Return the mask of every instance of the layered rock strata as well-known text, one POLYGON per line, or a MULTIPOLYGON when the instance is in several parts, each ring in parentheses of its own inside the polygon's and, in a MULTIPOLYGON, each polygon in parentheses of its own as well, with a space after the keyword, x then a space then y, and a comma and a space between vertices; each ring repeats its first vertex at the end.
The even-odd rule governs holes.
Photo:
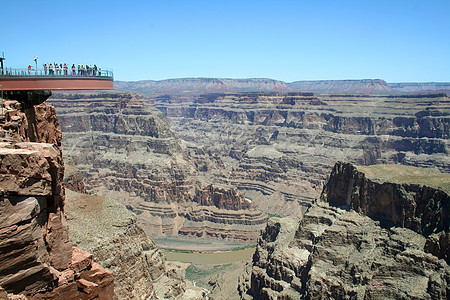
POLYGON ((346 160, 361 165, 395 163, 423 167, 433 167, 445 172, 450 172, 448 161, 450 122, 449 98, 443 94, 406 96, 392 95, 315 95, 311 93, 226 93, 202 95, 190 100, 182 97, 170 96, 154 98, 153 103, 171 120, 176 133, 189 144, 188 150, 195 161, 208 163, 200 164, 201 171, 213 175, 216 181, 234 185, 261 210, 277 215, 297 215, 304 211, 320 193, 324 180, 337 160, 346 160))
POLYGON ((215 78, 182 78, 180 79, 171 79, 158 81, 146 80, 130 82, 124 81, 115 81, 114 85, 116 90, 139 93, 149 96, 172 94, 187 95, 185 96, 197 95, 205 93, 230 92, 266 91, 292 91, 285 82, 271 79, 260 78, 250 79, 237 79, 215 78))
POLYGON ((172 131, 168 121, 161 112, 150 105, 140 96, 129 94, 57 94, 50 99, 58 111, 64 136, 63 146, 66 154, 71 157, 86 179, 85 185, 88 192, 102 195, 118 199, 138 215, 138 223, 148 234, 156 236, 175 235, 215 236, 248 241, 254 241, 267 220, 267 215, 259 211, 235 189, 229 184, 211 185, 211 180, 198 171, 209 166, 217 166, 217 162, 210 159, 203 161, 195 159, 185 143, 179 140, 172 131), (251 222, 246 221, 251 214, 251 222))
POLYGON ((67 189, 81 193, 86 193, 85 185, 83 176, 79 170, 75 165, 72 158, 68 157, 64 158, 65 165, 64 182, 65 186, 67 189))
POLYGON ((305 92, 324 93, 335 93, 358 94, 394 94, 397 92, 387 85, 386 81, 379 79, 365 79, 361 80, 331 80, 309 81, 300 81, 292 82, 287 85, 294 90, 305 92))
POLYGON ((154 243, 136 223, 136 216, 123 205, 115 200, 98 196, 83 194, 67 190, 66 204, 68 220, 71 230, 70 240, 73 244, 94 254, 96 262, 100 264, 112 272, 114 276, 115 294, 115 299, 206 299, 202 290, 187 283, 178 269, 168 264, 160 250, 154 243))
POLYGON ((450 92, 450 83, 446 82, 433 82, 417 83, 411 82, 407 83, 403 82, 404 83, 388 83, 387 85, 391 88, 400 93, 422 94, 427 93, 445 93, 448 95, 450 92))
POLYGON ((0 136, 2 140, 0 144, 0 213, 2 217, 0 223, 0 284, 6 291, 25 295, 30 299, 66 299, 70 298, 87 299, 112 299, 114 293, 113 274, 92 261, 92 254, 71 246, 69 238, 64 206, 65 193, 63 180, 64 166, 61 150, 61 133, 55 111, 51 106, 45 104, 24 107, 16 101, 4 101, 3 114, 0 123, 0 136))
MULTIPOLYGON (((334 168, 319 200, 311 206, 302 218, 272 218, 261 235, 254 255, 249 294, 258 299, 377 299, 381 298, 404 299, 445 299, 449 296, 448 292, 450 269, 447 257, 444 253, 449 253, 448 243, 435 243, 439 240, 448 240, 449 232, 449 193, 442 190, 416 184, 379 182, 368 178, 351 164, 337 163, 334 168)), ((251 297, 243 293, 243 297, 251 297)))

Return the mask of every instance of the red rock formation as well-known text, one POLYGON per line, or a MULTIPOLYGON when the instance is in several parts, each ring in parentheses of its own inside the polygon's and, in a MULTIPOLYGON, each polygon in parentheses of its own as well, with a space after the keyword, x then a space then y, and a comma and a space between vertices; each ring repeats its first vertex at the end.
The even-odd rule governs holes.
POLYGON ((43 104, 22 109, 20 103, 13 101, 5 101, 4 116, 0 123, 0 193, 0 285, 8 292, 25 295, 30 299, 112 299, 114 286, 111 273, 93 262, 91 254, 73 247, 69 241, 68 230, 64 210, 65 189, 63 180, 64 166, 61 149, 61 132, 55 111, 51 106, 43 104))

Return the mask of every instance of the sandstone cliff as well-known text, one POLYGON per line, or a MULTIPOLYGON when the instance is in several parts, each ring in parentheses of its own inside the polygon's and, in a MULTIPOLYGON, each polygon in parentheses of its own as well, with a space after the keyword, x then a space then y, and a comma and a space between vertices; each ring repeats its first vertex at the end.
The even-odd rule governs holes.
POLYGON ((201 170, 220 168, 221 161, 214 157, 206 160, 196 159, 195 153, 201 153, 201 149, 191 147, 177 137, 172 130, 168 120, 161 112, 150 105, 140 96, 133 94, 57 94, 48 101, 54 104, 58 112, 64 137, 63 146, 66 154, 72 157, 76 165, 85 177, 85 187, 88 192, 111 197, 119 200, 138 215, 137 223, 149 234, 155 236, 178 235, 189 235, 201 237, 217 237, 247 241, 255 241, 259 230, 263 228, 268 216, 257 209, 229 184, 213 184, 209 177, 201 175, 201 170))
MULTIPOLYGON (((445 299, 449 296, 448 292, 450 269, 448 264, 449 211, 449 193, 440 189, 408 183, 391 183, 370 179, 351 164, 336 163, 319 200, 311 206, 302 218, 272 218, 260 237, 253 259, 249 294, 258 299, 377 299, 381 298, 402 299, 445 299)), ((251 297, 243 292, 243 298, 251 297)))
POLYGON ((91 254, 72 246, 69 240, 64 204, 65 194, 63 179, 64 167, 61 150, 61 133, 55 111, 51 106, 44 104, 26 107, 15 101, 5 101, 0 126, 0 215, 0 284, 6 291, 25 295, 30 299, 66 299, 70 298, 87 299, 112 299, 114 287, 112 274, 93 261, 91 254))

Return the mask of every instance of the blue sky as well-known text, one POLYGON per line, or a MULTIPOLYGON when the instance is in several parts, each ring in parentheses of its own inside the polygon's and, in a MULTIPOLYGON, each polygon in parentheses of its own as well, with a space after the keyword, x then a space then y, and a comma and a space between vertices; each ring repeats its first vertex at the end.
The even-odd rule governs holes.
POLYGON ((289 82, 300 80, 378 78, 391 82, 450 82, 450 1, 383 0, 371 1, 281 1, 211 0, 207 1, 171 0, 147 1, 99 1, 95 0, 59 1, 34 1, 1 0, 0 51, 5 53, 7 67, 24 67, 33 62, 33 57, 38 55, 40 65, 45 62, 63 62, 81 64, 93 64, 114 69, 115 80, 156 80, 189 77, 256 78, 271 78, 289 82))

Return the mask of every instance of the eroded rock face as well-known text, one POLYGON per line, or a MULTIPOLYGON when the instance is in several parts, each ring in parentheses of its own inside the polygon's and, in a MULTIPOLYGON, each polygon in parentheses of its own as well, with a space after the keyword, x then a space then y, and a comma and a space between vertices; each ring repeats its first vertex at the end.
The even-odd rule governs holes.
POLYGON ((190 142, 190 154, 197 162, 208 162, 201 165, 201 171, 214 175, 218 181, 227 182, 237 187, 259 209, 274 214, 284 216, 301 214, 320 194, 323 183, 336 161, 343 160, 360 165, 395 163, 423 167, 432 167, 448 173, 450 171, 448 161, 450 123, 449 98, 444 94, 428 95, 317 95, 310 93, 228 93, 204 95, 191 99, 176 96, 156 97, 152 102, 171 120, 175 132, 184 140, 190 142))
POLYGON ((415 184, 400 184, 380 183, 369 180, 365 177, 365 174, 357 170, 357 168, 348 163, 339 163, 334 166, 329 179, 325 186, 321 197, 323 201, 327 202, 331 205, 351 209, 381 222, 387 226, 396 226, 408 228, 427 237, 433 233, 438 233, 449 229, 450 225, 450 211, 449 196, 445 191, 426 186, 422 186, 415 184))
POLYGON ((378 79, 367 79, 363 80, 332 80, 310 81, 298 81, 287 84, 291 88, 298 91, 310 92, 319 93, 332 93, 361 94, 395 94, 399 92, 390 87, 384 80, 378 79))
POLYGON ((236 188, 226 189, 218 187, 213 185, 210 185, 202 190, 197 190, 196 194, 194 197, 194 201, 204 206, 214 206, 220 209, 235 210, 239 210, 250 209, 251 205, 249 201, 245 199, 237 190, 236 188))
POLYGON ((172 79, 157 81, 147 80, 130 82, 124 81, 115 81, 115 89, 118 90, 144 94, 148 96, 161 95, 168 93, 179 94, 189 96, 202 94, 206 92, 213 93, 223 92, 256 91, 292 91, 285 82, 269 79, 237 79, 215 78, 182 78, 180 79, 172 79))
POLYGON ((191 149, 175 136, 166 117, 140 96, 132 94, 56 94, 51 100, 58 111, 63 132, 65 154, 70 155, 85 177, 85 188, 90 192, 118 199, 138 215, 138 223, 150 236, 187 235, 221 237, 254 241, 267 220, 267 215, 258 210, 235 189, 229 184, 212 184, 210 179, 201 174, 200 169, 219 168, 220 159, 196 160, 192 155, 197 149, 191 149), (223 230, 231 224, 235 227, 230 230, 223 230), (247 222, 247 215, 251 215, 252 222, 247 222))
POLYGON ((65 193, 63 180, 64 166, 60 145, 61 135, 55 111, 51 106, 43 104, 22 109, 20 103, 13 101, 5 101, 4 119, 0 121, 0 135, 2 139, 0 146, 0 213, 2 217, 0 221, 0 285, 8 292, 25 294, 29 299, 64 299, 76 297, 82 299, 111 299, 114 291, 113 278, 110 272, 92 262, 92 255, 73 247, 69 241, 68 230, 64 208, 65 193))
POLYGON ((422 94, 434 92, 435 93, 449 93, 450 89, 450 83, 438 83, 434 82, 424 83, 406 83, 388 83, 387 85, 391 88, 401 93, 405 93, 422 94))
POLYGON ((171 267, 167 265, 166 260, 161 251, 136 223, 136 216, 123 205, 113 199, 78 193, 67 189, 67 198, 66 202, 68 221, 71 228, 71 240, 73 244, 94 254, 96 262, 100 264, 112 272, 114 276, 115 295, 113 299, 162 299, 166 293, 168 299, 204 299, 204 294, 201 289, 189 288, 182 275, 178 273, 171 267), (163 286, 159 282, 164 282, 163 286))
POLYGON ((340 299, 348 298, 369 299, 385 298, 400 299, 448 299, 448 290, 450 270, 447 258, 439 253, 450 252, 448 248, 435 251, 431 244, 435 245, 439 244, 437 236, 442 238, 441 246, 448 247, 445 240, 449 231, 449 218, 448 205, 450 197, 447 193, 440 191, 430 192, 433 188, 389 183, 377 183, 368 179, 352 165, 340 163, 336 164, 320 199, 309 208, 303 218, 272 218, 260 237, 253 259, 250 293, 257 299, 340 299))
POLYGON ((79 170, 74 164, 73 160, 69 157, 65 157, 64 159, 65 163, 64 184, 67 189, 81 193, 86 193, 86 190, 83 176, 79 170))

